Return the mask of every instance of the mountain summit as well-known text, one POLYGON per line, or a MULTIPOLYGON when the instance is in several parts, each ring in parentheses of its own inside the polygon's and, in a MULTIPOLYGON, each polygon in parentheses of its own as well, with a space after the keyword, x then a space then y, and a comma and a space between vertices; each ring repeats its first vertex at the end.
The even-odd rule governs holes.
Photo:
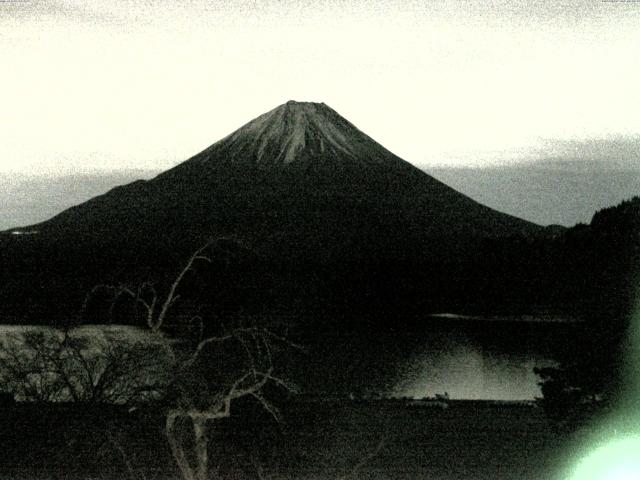
POLYGON ((345 157, 354 159, 366 152, 370 157, 373 152, 371 148, 363 152, 357 149, 363 145, 371 146, 368 138, 324 103, 315 103, 290 101, 253 120, 215 145, 219 149, 233 157, 252 161, 261 168, 279 168, 300 162, 311 162, 319 158, 345 157))
POLYGON ((250 168, 262 171, 276 171, 321 172, 332 175, 356 168, 406 168, 408 164, 394 155, 358 129, 330 107, 322 103, 289 101, 256 118, 186 162, 191 168, 210 169, 228 168, 232 166, 250 168))

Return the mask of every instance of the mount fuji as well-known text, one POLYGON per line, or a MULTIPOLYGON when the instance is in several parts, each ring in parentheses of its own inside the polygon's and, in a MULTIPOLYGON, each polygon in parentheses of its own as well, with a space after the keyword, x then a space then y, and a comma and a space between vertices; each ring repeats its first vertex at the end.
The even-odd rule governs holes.
MULTIPOLYGON (((483 242, 501 238, 536 238, 545 234, 545 228, 486 207, 461 194, 388 151, 325 104, 290 101, 258 117, 191 158, 149 180, 126 184, 67 210, 42 223, 11 230, 0 236, 5 262, 13 273, 7 284, 16 285, 16 277, 25 289, 37 277, 43 292, 51 291, 52 283, 61 296, 90 289, 92 284, 143 270, 147 272, 173 265, 208 238, 227 237, 241 242, 256 258, 249 270, 258 269, 260 273, 245 272, 245 278, 253 277, 254 291, 265 278, 278 278, 266 289, 279 295, 286 289, 296 290, 282 304, 291 304, 314 292, 314 302, 349 309, 355 301, 385 306, 386 298, 412 292, 410 303, 422 291, 427 270, 432 295, 443 293, 438 285, 451 276, 464 270, 460 265, 477 263, 483 242)), ((75 293, 75 307, 81 294, 75 293)))

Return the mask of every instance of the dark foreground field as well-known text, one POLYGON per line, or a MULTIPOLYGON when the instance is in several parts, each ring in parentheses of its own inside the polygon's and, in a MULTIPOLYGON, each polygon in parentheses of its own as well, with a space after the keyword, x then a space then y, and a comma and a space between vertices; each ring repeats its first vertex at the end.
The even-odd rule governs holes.
POLYGON ((308 436, 296 435, 296 447, 308 453, 307 469, 302 469, 295 478, 336 478, 348 471, 361 459, 366 459, 353 478, 395 479, 548 479, 556 469, 556 459, 562 448, 562 439, 550 426, 541 409, 528 406, 500 405, 478 402, 449 402, 448 407, 409 405, 397 401, 388 403, 350 404, 344 403, 335 407, 324 405, 320 408, 304 409, 318 412, 309 417, 301 431, 314 432, 308 436), (322 423, 327 421, 328 425, 323 428, 322 423), (330 470, 322 465, 331 465, 330 470))
MULTIPOLYGON (((297 400, 282 406, 283 419, 280 424, 254 411, 259 421, 245 422, 238 418, 217 426, 212 432, 210 451, 215 468, 210 478, 239 479, 332 479, 345 478, 368 479, 551 479, 557 471, 567 437, 551 428, 542 410, 533 406, 462 402, 449 402, 448 408, 398 401, 297 400)), ((161 417, 153 413, 119 411, 107 408, 41 405, 13 405, 3 409, 0 467, 0 479, 123 478, 178 478, 163 435, 161 417)))

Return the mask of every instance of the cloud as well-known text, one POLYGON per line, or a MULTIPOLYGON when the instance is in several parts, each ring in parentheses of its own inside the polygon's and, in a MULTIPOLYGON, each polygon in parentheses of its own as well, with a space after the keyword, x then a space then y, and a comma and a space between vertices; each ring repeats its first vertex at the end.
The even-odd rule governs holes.
POLYGON ((604 168, 611 170, 640 170, 640 135, 633 135, 625 136, 621 135, 598 138, 574 139, 544 139, 533 155, 533 162, 539 166, 555 164, 569 166, 580 169, 604 168))
POLYGON ((0 136, 0 169, 34 169, 42 163, 53 169, 81 167, 99 151, 108 167, 165 167, 183 159, 226 135, 250 119, 292 98, 324 101, 393 152, 414 164, 476 164, 516 162, 570 154, 558 145, 531 146, 537 138, 581 138, 622 133, 640 134, 640 72, 633 61, 640 41, 640 8, 596 2, 489 1, 387 0, 371 5, 360 0, 215 0, 121 0, 117 2, 52 0, 0 1, 0 65, 11 74, 0 77, 0 136))
POLYGON ((111 15, 109 9, 97 8, 89 2, 81 2, 50 0, 0 0, 0 23, 12 22, 19 25, 26 23, 30 23, 43 26, 47 24, 84 24, 97 25, 107 23, 113 23, 117 21, 117 17, 111 15))

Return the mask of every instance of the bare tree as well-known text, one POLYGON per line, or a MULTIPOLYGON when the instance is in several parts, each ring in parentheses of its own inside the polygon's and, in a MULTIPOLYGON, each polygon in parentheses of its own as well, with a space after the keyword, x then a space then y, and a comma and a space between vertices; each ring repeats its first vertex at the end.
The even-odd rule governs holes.
POLYGON ((128 342, 114 334, 104 333, 104 342, 77 330, 42 329, 28 330, 7 336, 0 350, 0 378, 5 390, 19 400, 28 401, 63 402, 68 401, 106 403, 128 405, 156 398, 163 394, 169 379, 167 375, 169 363, 162 345, 140 341, 128 342))
POLYGON ((142 309, 148 330, 154 339, 162 342, 170 360, 172 380, 168 382, 166 390, 167 406, 164 430, 175 462, 184 480, 208 480, 212 474, 209 456, 209 433, 215 423, 231 415, 233 405, 242 398, 252 398, 271 415, 278 420, 279 412, 265 394, 265 387, 272 385, 289 390, 293 388, 274 373, 273 355, 280 346, 286 345, 300 348, 268 328, 256 324, 230 327, 222 325, 217 335, 206 335, 202 317, 194 316, 186 323, 191 326, 197 326, 198 334, 195 341, 186 334, 183 338, 167 332, 168 319, 173 308, 182 297, 179 292, 185 278, 201 263, 213 264, 212 250, 221 244, 210 239, 193 253, 170 284, 165 295, 161 296, 153 283, 145 281, 136 287, 99 285, 94 288, 90 295, 101 289, 108 289, 112 294, 113 304, 124 295, 132 299, 134 304, 142 309), (216 359, 212 366, 206 362, 216 359))

